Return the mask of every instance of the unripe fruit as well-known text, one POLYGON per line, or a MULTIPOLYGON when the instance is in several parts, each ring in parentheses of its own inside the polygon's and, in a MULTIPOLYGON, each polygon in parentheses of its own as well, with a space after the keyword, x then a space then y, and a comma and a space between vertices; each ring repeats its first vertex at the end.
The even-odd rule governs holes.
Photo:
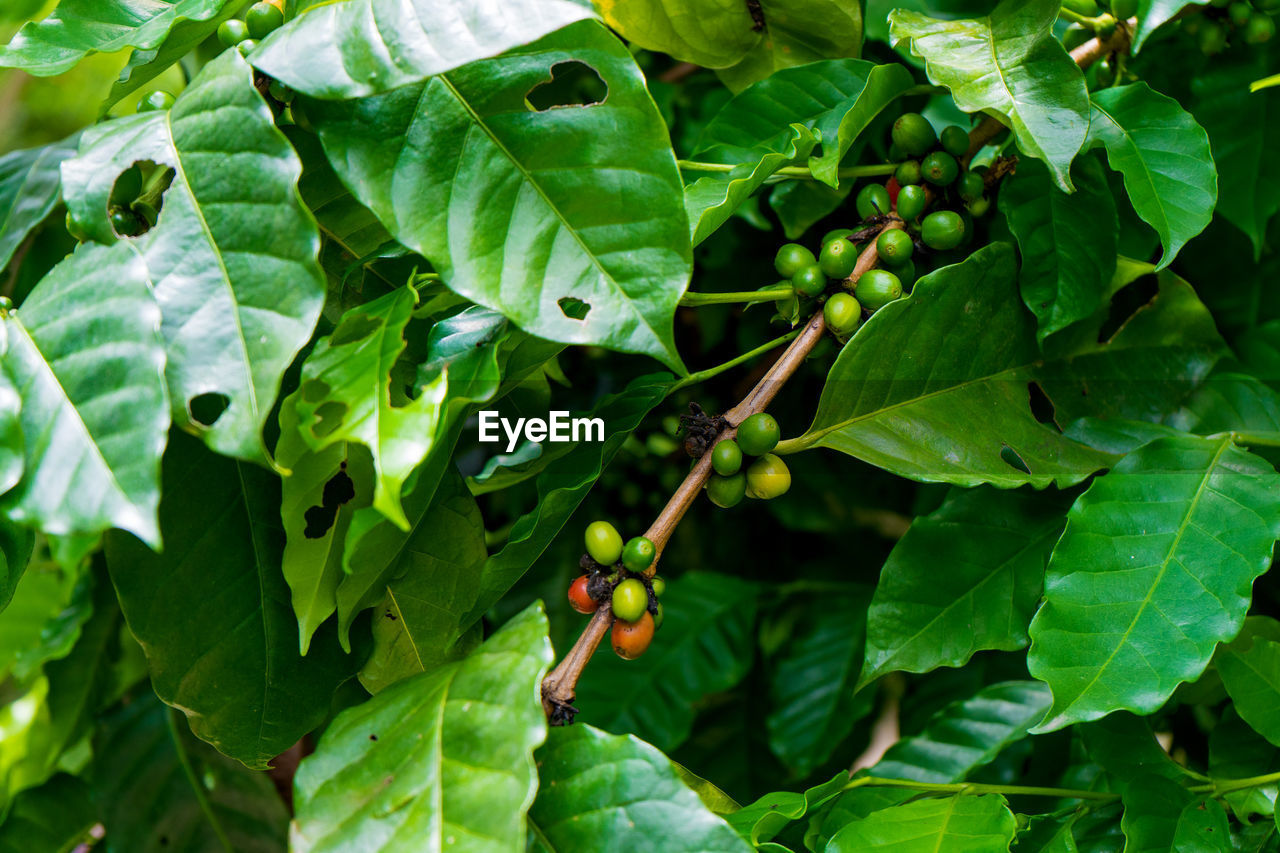
POLYGON ((966 171, 959 177, 957 188, 960 198, 965 201, 973 201, 982 197, 985 191, 985 185, 982 175, 971 171, 966 171))
POLYGON ((892 142, 900 147, 908 156, 918 157, 929 151, 937 143, 937 137, 932 125, 919 113, 905 113, 894 122, 891 133, 892 142))
POLYGON ((928 215, 922 222, 921 231, 921 238, 924 243, 931 248, 939 250, 951 249, 961 244, 965 235, 964 223, 960 215, 952 211, 938 211, 928 215))
POLYGON ((142 192, 142 177, 140 168, 135 164, 120 174, 114 183, 110 196, 109 205, 124 206, 131 204, 142 192))
POLYGON ((661 576, 654 576, 651 580, 651 584, 655 597, 660 597, 665 593, 666 587, 666 582, 661 576))
POLYGON ((250 38, 237 45, 238 52, 243 56, 247 57, 258 47, 258 40, 250 38))
POLYGON ((656 606, 656 612, 652 616, 655 630, 660 629, 664 620, 664 605, 659 601, 656 606))
POLYGON ((1267 43, 1274 38, 1276 31, 1276 26, 1272 18, 1265 14, 1260 13, 1252 16, 1244 30, 1244 38, 1247 43, 1255 45, 1267 43))
POLYGON ((779 275, 789 279, 802 269, 817 263, 816 258, 810 250, 796 243, 787 243, 780 247, 775 256, 775 268, 779 275))
POLYGON ((68 232, 71 236, 79 242, 84 242, 88 240, 88 235, 81 223, 76 220, 69 211, 66 215, 65 225, 68 232))
POLYGON ((825 290, 827 283, 827 277, 819 265, 815 264, 803 268, 794 275, 791 280, 792 285, 796 292, 806 296, 816 296, 825 290))
POLYGON ((1112 14, 1119 20, 1126 20, 1135 16, 1138 10, 1138 0, 1112 0, 1111 7, 1112 14))
POLYGON ((711 451, 711 460, 713 471, 722 476, 730 476, 737 473, 741 468, 743 455, 738 443, 731 439, 727 439, 718 442, 711 451))
POLYGON ((263 39, 284 24, 284 15, 280 8, 265 1, 252 4, 245 16, 245 22, 252 39, 263 39))
POLYGON ((634 578, 628 578, 617 585, 613 590, 611 604, 615 617, 630 622, 638 620, 647 609, 648 603, 648 594, 643 583, 639 580, 634 578))
POLYGON ((737 427, 736 440, 743 453, 752 456, 761 456, 771 451, 780 441, 780 428, 773 416, 767 413, 757 413, 748 417, 737 427))
POLYGON ((636 621, 630 622, 616 619, 610 632, 614 651, 620 657, 626 660, 634 660, 643 654, 651 644, 656 626, 654 620, 648 612, 644 612, 636 621))
POLYGON ((819 262, 820 269, 830 278, 837 279, 844 279, 851 273, 857 263, 858 251, 855 245, 846 239, 840 238, 823 244, 819 262))
POLYGON ((900 279, 892 273, 885 270, 875 269, 866 272, 858 280, 855 290, 855 294, 862 306, 873 313, 889 303, 902 297, 903 291, 900 279))
POLYGON ((1212 56, 1221 52, 1227 46, 1227 34, 1225 28, 1220 24, 1214 21, 1206 21, 1202 26, 1198 34, 1198 47, 1205 56, 1212 56))
POLYGON ((859 217, 863 219, 867 219, 877 216, 886 214, 893 208, 887 189, 881 184, 868 184, 858 194, 855 201, 855 207, 859 217))
POLYGON ((922 172, 924 179, 928 182, 938 186, 946 186, 954 182, 959 173, 959 165, 954 157, 944 151, 936 151, 929 154, 922 162, 922 172))
POLYGON ((568 599, 573 609, 581 614, 591 614, 598 608, 598 603, 590 597, 587 590, 588 580, 587 576, 583 575, 574 580, 568 589, 568 599))
POLYGON ((844 338, 856 331, 861 323, 861 307, 857 300, 849 294, 843 292, 832 295, 827 301, 824 307, 824 317, 827 325, 837 337, 844 338))
POLYGON ((1096 0, 1062 0, 1061 6, 1085 17, 1093 17, 1098 15, 1100 10, 1096 0))
POLYGON ((741 472, 730 476, 710 475, 705 487, 709 500, 717 506, 724 508, 730 508, 737 505, 745 496, 747 484, 745 473, 741 472))
POLYGON ((136 111, 140 113, 152 111, 161 111, 170 109, 176 100, 172 94, 162 91, 154 91, 141 98, 137 105, 136 111))
POLYGON ((920 163, 914 159, 901 163, 894 172, 894 177, 900 186, 906 186, 919 184, 922 179, 920 163))
POLYGON ((940 141, 945 152, 956 158, 964 157, 968 153, 969 141, 968 135, 961 127, 952 125, 944 128, 940 136, 940 141))
POLYGON ((128 237, 138 236, 145 230, 139 217, 129 211, 117 208, 110 212, 110 224, 117 235, 128 237))
POLYGON ((881 261, 887 266, 896 267, 910 260, 915 246, 910 236, 904 231, 900 229, 884 230, 879 236, 876 243, 877 253, 881 261))
POLYGON ((973 200, 967 203, 966 208, 969 213, 972 217, 980 217, 986 213, 990 206, 990 200, 984 197, 973 200))
POLYGON ((628 540, 623 550, 621 559, 624 567, 630 571, 638 573, 648 569, 653 562, 656 554, 656 548, 653 542, 646 537, 640 536, 628 540))
POLYGON ((833 240, 846 238, 853 233, 853 229, 843 228, 830 230, 823 236, 820 242, 819 246, 825 246, 833 240))
POLYGON ((908 261, 898 267, 894 268, 893 273, 897 276, 904 291, 909 290, 915 282, 917 277, 915 265, 913 261, 908 261))
POLYGON ((1249 3, 1242 0, 1237 0, 1228 7, 1228 16, 1232 23, 1237 27, 1244 27, 1253 15, 1253 10, 1249 3))
POLYGON ((897 202, 897 213, 905 221, 909 222, 915 220, 925 209, 927 202, 927 194, 925 188, 918 186, 902 187, 897 202))
POLYGON ((597 521, 592 523, 586 528, 585 537, 585 545, 587 553, 596 563, 606 566, 612 566, 620 559, 623 549, 623 540, 614 527, 606 521, 597 521))
POLYGON ((226 48, 233 48, 250 37, 248 28, 244 21, 236 19, 231 19, 221 23, 217 29, 217 37, 220 43, 226 48))
POLYGON ((767 454, 754 461, 747 471, 747 496, 755 499, 768 500, 781 496, 789 490, 791 483, 791 476, 789 470, 781 458, 773 454, 767 454))

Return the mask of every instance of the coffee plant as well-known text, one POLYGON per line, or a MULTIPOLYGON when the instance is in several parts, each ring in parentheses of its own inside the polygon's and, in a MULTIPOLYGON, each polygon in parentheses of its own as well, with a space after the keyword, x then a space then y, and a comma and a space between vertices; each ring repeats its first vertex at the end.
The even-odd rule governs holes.
POLYGON ((0 851, 570 851, 1065 851, 1280 851, 1280 579, 1269 571, 1280 526, 1280 61, 1273 0, 596 0, 5 0, 0 19, 0 423, 0 851))

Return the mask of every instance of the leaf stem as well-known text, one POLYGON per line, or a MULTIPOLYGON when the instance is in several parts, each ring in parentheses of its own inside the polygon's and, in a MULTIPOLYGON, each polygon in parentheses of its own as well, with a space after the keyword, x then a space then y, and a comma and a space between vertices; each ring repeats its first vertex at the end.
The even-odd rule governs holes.
POLYGON ((1268 447, 1280 447, 1280 433, 1266 433, 1242 431, 1227 431, 1213 434, 1205 437, 1211 439, 1217 439, 1228 437, 1233 441, 1238 443, 1268 447))
POLYGON ((1231 780, 1214 780, 1207 784, 1192 786, 1189 790, 1199 793, 1209 793, 1222 794, 1247 788, 1260 787, 1280 782, 1280 771, 1257 776, 1231 780))
POLYGON ((702 382, 715 377, 756 357, 796 338, 801 333, 798 329, 787 333, 719 365, 696 372, 691 374, 673 386, 669 394, 688 386, 702 382))
POLYGON ((988 794, 1044 796, 1090 800, 1113 801, 1121 797, 1117 793, 1064 788, 1031 786, 1001 785, 961 782, 957 783, 932 783, 868 776, 853 779, 845 786, 846 790, 861 787, 892 787, 932 793, 967 794, 988 794))
MULTIPOLYGON (((891 175, 897 169, 898 163, 886 163, 864 165, 840 168, 837 173, 839 178, 853 178, 891 175)), ((679 168, 684 171, 719 173, 728 173, 744 164, 724 164, 690 160, 677 160, 679 168)), ((771 175, 790 178, 816 180, 808 166, 788 166, 779 168, 771 175)))
POLYGON ((772 301, 788 297, 793 293, 793 288, 788 286, 768 288, 755 291, 724 292, 720 293, 698 292, 686 292, 681 298, 679 304, 683 307, 701 307, 707 305, 772 301))

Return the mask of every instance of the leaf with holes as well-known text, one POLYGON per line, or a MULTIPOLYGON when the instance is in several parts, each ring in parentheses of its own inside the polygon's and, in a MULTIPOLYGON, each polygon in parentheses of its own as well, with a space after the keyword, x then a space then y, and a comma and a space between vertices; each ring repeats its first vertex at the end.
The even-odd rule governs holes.
POLYGON ((968 486, 985 483, 1003 487, 1069 485, 1110 464, 1112 457, 1082 446, 1036 420, 1029 406, 1028 383, 1041 357, 1035 339, 1035 324, 1018 300, 1014 257, 1009 245, 997 243, 977 250, 964 262, 935 271, 915 284, 912 295, 881 308, 857 333, 857 346, 844 347, 828 374, 815 418, 804 435, 778 445, 781 453, 821 446, 838 450, 908 478, 968 486), (899 357, 909 349, 912 358, 899 357))
POLYGON ((1082 72, 1050 31, 1060 8, 1057 0, 1003 0, 989 15, 980 18, 945 21, 900 8, 890 14, 890 34, 896 45, 908 40, 912 54, 923 59, 930 80, 949 89, 958 107, 965 112, 986 112, 1012 128, 1020 150, 1046 163, 1057 185, 1069 193, 1073 188, 1068 170, 1090 127, 1089 98, 1082 72))
POLYGON ((199 433, 213 450, 247 460, 266 461, 261 431, 274 402, 282 374, 310 336, 322 306, 326 285, 315 258, 320 244, 313 217, 300 204, 297 187, 300 165, 285 137, 274 127, 271 111, 252 85, 252 71, 236 51, 226 51, 203 69, 169 112, 151 112, 99 124, 83 134, 80 156, 63 164, 64 193, 69 207, 94 240, 116 242, 108 217, 108 199, 117 176, 136 161, 152 161, 177 170, 155 227, 133 241, 143 255, 163 317, 162 329, 169 358, 166 372, 176 420, 199 433), (195 398, 220 398, 227 406, 211 425, 199 422, 188 410, 195 398), (226 181, 227 161, 236 162, 237 182, 226 181))
POLYGON ((626 352, 647 354, 680 369, 672 335, 674 311, 690 275, 691 252, 682 185, 665 127, 630 53, 597 23, 585 22, 494 59, 481 61, 382 96, 342 102, 311 102, 306 105, 335 171, 401 243, 427 256, 454 292, 500 311, 529 333, 564 343, 595 344, 626 352), (598 73, 608 90, 602 104, 531 111, 525 97, 561 63, 583 63, 598 73), (586 317, 574 317, 571 299, 585 304, 586 317))
POLYGON ((1125 457, 1075 502, 1046 574, 1045 601, 1031 624, 1032 647, 1027 660, 1031 673, 1053 689, 1054 705, 1037 729, 1044 732, 1126 708, 1140 714, 1156 710, 1181 682, 1193 680, 1204 670, 1217 643, 1234 637, 1243 623, 1253 581, 1269 567, 1274 541, 1280 534, 1280 476, 1263 460, 1235 446, 1230 439, 1183 436, 1155 440, 1125 457), (1148 499, 1159 488, 1160 502, 1148 499), (1126 582, 1114 581, 1121 572, 1126 582))
POLYGON ((1175 100, 1155 91, 1143 82, 1125 86, 1108 88, 1093 94, 1087 147, 1104 146, 1110 167, 1122 174, 1129 198, 1139 216, 1157 231, 1165 250, 1156 269, 1164 269, 1184 245, 1208 225, 1218 196, 1218 178, 1206 131, 1175 100))
POLYGON ((4 269, 27 237, 51 212, 57 203, 61 187, 60 164, 75 154, 80 135, 76 134, 68 139, 38 148, 10 152, 0 158, 0 270, 4 269))
MULTIPOLYGON (((160 333, 161 319, 142 258, 130 244, 111 246, 83 246, 46 276, 17 311, 3 315, 4 366, 22 403, 18 418, 24 436, 22 481, 0 501, 0 507, 11 520, 63 537, 96 536, 114 526, 134 533, 154 548, 161 544, 156 514, 160 498, 159 467, 170 419, 164 381, 165 358, 160 333)), ((78 553, 63 555, 69 561, 78 560, 78 553)))
POLYGON ((303 760, 294 779, 296 812, 289 849, 303 853, 355 850, 372 841, 391 849, 440 848, 463 840, 474 850, 516 850, 525 842, 525 813, 538 787, 532 751, 546 739, 546 721, 538 696, 538 685, 552 660, 546 618, 537 603, 510 621, 467 658, 400 682, 339 715, 326 730, 314 754, 303 760))
POLYGON ((877 811, 861 820, 852 822, 833 836, 825 849, 830 853, 849 853, 892 849, 896 853, 933 853, 942 849, 959 853, 983 853, 1007 850, 1015 835, 1018 823, 1003 797, 994 795, 965 796, 960 795, 938 799, 925 799, 877 811))

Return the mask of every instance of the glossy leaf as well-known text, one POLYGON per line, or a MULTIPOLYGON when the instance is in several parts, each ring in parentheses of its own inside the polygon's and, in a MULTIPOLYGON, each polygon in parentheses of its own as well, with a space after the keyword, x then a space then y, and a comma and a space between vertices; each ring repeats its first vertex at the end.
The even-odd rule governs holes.
POLYGON ((112 534, 107 541, 107 561, 127 622, 147 653, 156 694, 187 715, 193 732, 226 754, 261 769, 324 719, 335 688, 352 674, 358 661, 340 655, 331 635, 322 636, 305 658, 299 655, 296 622, 280 567, 283 533, 278 523, 279 481, 263 468, 214 455, 191 438, 176 434, 165 457, 161 527, 168 541, 187 544, 154 555, 126 534, 112 534))
POLYGON ((1016 292, 1016 266, 1009 245, 996 243, 976 251, 962 263, 940 269, 917 282, 910 297, 890 304, 876 313, 858 332, 858 345, 845 347, 829 372, 814 421, 805 434, 779 447, 785 451, 823 445, 913 479, 970 486, 985 482, 999 486, 1073 484, 1110 463, 1111 458, 1071 441, 1031 416, 1027 384, 1040 357, 1033 322, 1023 310, 1016 292), (1008 452, 1022 465, 1008 461, 1008 452), (899 356, 909 350, 913 358, 899 356))
POLYGON ((691 572, 669 582, 664 598, 664 623, 646 654, 634 661, 624 661, 607 651, 593 658, 577 687, 577 706, 583 710, 578 719, 615 732, 636 734, 666 752, 686 740, 694 720, 694 703, 709 694, 727 689, 741 680, 751 666, 753 654, 752 634, 756 618, 758 588, 744 579, 705 572, 691 572))
POLYGON ((1137 17, 1138 25, 1134 33, 1133 43, 1135 53, 1139 52, 1148 38, 1158 29, 1185 8, 1205 4, 1196 0, 1139 0, 1137 17))
POLYGON ((95 537, 113 526, 133 532, 154 548, 161 544, 156 515, 159 498, 159 464, 170 420, 164 382, 165 357, 160 334, 160 316, 141 256, 129 244, 110 247, 84 245, 47 275, 17 310, 4 316, 0 335, 8 339, 3 363, 21 399, 24 469, 22 481, 0 503, 10 519, 54 535, 95 537))
POLYGON ((1001 184, 998 203, 1018 241, 1022 262, 1019 280, 1023 301, 1038 318, 1037 335, 1040 339, 1089 317, 1104 306, 1116 264, 1116 234, 1118 229, 1114 203, 1101 166, 1092 157, 1078 159, 1073 173, 1076 192, 1067 195, 1054 185, 1049 170, 1037 161, 1021 162, 1016 172, 1001 184))
POLYGON ((1146 83, 1103 89, 1093 95, 1087 147, 1104 146, 1111 168, 1121 173, 1135 212, 1158 232, 1165 250, 1156 269, 1164 269, 1174 258, 1182 247, 1209 224, 1218 195, 1218 178, 1207 134, 1194 118, 1173 99, 1152 90, 1146 83))
POLYGON ((1031 624, 1032 647, 1027 660, 1032 675, 1050 684, 1055 703, 1038 728, 1047 731, 1123 709, 1149 714, 1164 702, 1180 682, 1192 680, 1203 671, 1217 642, 1232 639, 1241 627, 1254 580, 1269 567, 1274 541, 1280 534, 1280 476, 1263 460, 1234 446, 1229 438, 1184 437, 1159 439, 1128 455, 1077 500, 1046 571, 1045 602, 1031 624))
POLYGON ((626 352, 645 353, 679 369, 672 333, 674 311, 690 275, 690 249, 682 186, 665 127, 630 53, 597 23, 587 21, 531 45, 377 97, 334 103, 313 102, 307 105, 334 170, 401 243, 426 256, 455 293, 500 311, 529 333, 564 343, 595 344, 626 352), (524 97, 562 63, 584 63, 598 73, 609 91, 602 103, 570 108, 528 109, 524 97), (561 301, 570 296, 590 306, 584 319, 565 314, 561 301))
POLYGON ((860 4, 842 2, 842 0, 758 0, 758 13, 764 24, 760 30, 761 37, 742 59, 733 65, 718 72, 720 79, 732 90, 739 91, 778 72, 788 68, 822 60, 855 57, 861 53, 863 24, 860 4))
POLYGON ((537 787, 533 750, 546 738, 546 719, 539 700, 539 683, 552 658, 541 604, 530 606, 465 659, 397 683, 371 699, 340 714, 326 730, 315 753, 302 762, 295 777, 295 810, 290 849, 299 853, 367 850, 371 843, 384 850, 440 849, 458 842, 475 851, 519 850, 525 838, 525 813, 537 787))
POLYGON ((1060 8, 1056 0, 1003 0, 987 17, 949 21, 936 19, 902 8, 890 14, 890 33, 895 44, 909 40, 911 53, 923 59, 930 80, 949 89, 958 107, 965 112, 984 112, 1001 120, 1012 129, 1021 151, 1046 163, 1057 186, 1068 192, 1073 189, 1069 173, 1071 162, 1084 142, 1090 126, 1089 101, 1083 73, 1050 31, 1060 8))
POLYGON ((1273 623, 1263 617, 1251 617, 1239 638, 1227 645, 1222 646, 1214 658, 1214 663, 1236 711, 1253 729, 1273 744, 1280 746, 1280 672, 1280 632, 1273 623))
POLYGON ((770 748, 777 757, 800 775, 806 775, 827 758, 858 721, 872 710, 872 695, 855 696, 855 688, 862 666, 869 587, 852 587, 847 594, 826 594, 809 602, 813 614, 798 625, 772 663, 770 693, 772 707, 766 720, 770 748))
POLYGON ((1212 799, 1200 802, 1178 784, 1159 776, 1146 776, 1137 778, 1125 788, 1123 795, 1124 811, 1122 819, 1126 853, 1154 853, 1168 851, 1202 851, 1206 853, 1231 850, 1227 817, 1221 806, 1212 799))
POLYGON ((58 201, 60 190, 60 163, 75 154, 79 135, 38 148, 10 152, 0 158, 0 270, 6 267, 23 241, 51 212, 58 201))
POLYGON ((110 717, 96 739, 91 784, 101 808, 108 853, 163 853, 174 849, 194 853, 222 853, 227 850, 248 853, 283 853, 288 814, 267 774, 250 771, 193 737, 180 714, 148 695, 121 706, 110 717))
POLYGON ((91 53, 111 53, 128 48, 154 48, 161 44, 170 30, 185 21, 203 21, 216 17, 229 0, 64 0, 50 16, 40 21, 26 24, 6 47, 0 49, 0 67, 18 68, 36 76, 51 76, 65 72, 91 53))
POLYGON ((868 615, 866 661, 859 683, 864 685, 891 671, 926 672, 940 666, 962 667, 978 651, 988 649, 1011 651, 1028 645, 1026 630, 1040 598, 1045 565, 1062 528, 1067 502, 1058 495, 978 489, 952 491, 939 510, 916 519, 884 563, 868 615))
POLYGON ((723 68, 738 61, 763 38, 746 4, 733 0, 687 0, 683 2, 668 0, 595 0, 595 5, 607 25, 630 42, 649 50, 665 53, 677 59, 710 68, 723 68))
POLYGON ((593 849, 606 839, 609 846, 639 853, 716 853, 727 851, 746 853, 752 849, 720 818, 708 811, 696 794, 681 781, 670 761, 658 750, 633 736, 612 736, 585 724, 551 729, 546 743, 536 753, 539 776, 539 794, 528 814, 533 837, 548 851, 593 849))
POLYGON ((88 839, 90 830, 97 821, 97 812, 91 800, 90 791, 84 782, 72 775, 59 774, 40 787, 29 789, 15 798, 9 812, 0 826, 0 853, 30 853, 34 851, 48 851, 52 853, 69 853, 88 839))
POLYGON ((1175 781, 1186 781, 1186 770, 1173 760, 1156 738, 1147 719, 1122 711, 1082 725, 1077 730, 1089 757, 1119 782, 1127 784, 1139 778, 1156 775, 1175 781))
POLYGON ((107 214, 109 193, 117 176, 136 161, 152 161, 177 169, 155 228, 133 241, 143 253, 163 317, 162 329, 169 358, 167 373, 175 419, 200 434, 215 451, 247 460, 266 461, 261 431, 275 400, 282 373, 310 337, 326 292, 316 257, 320 243, 314 220, 301 206, 296 186, 301 167, 286 139, 274 125, 271 111, 252 85, 252 71, 236 51, 226 51, 202 70, 169 112, 150 112, 100 124, 84 133, 80 156, 62 166, 67 204, 95 240, 115 242, 107 214), (188 410, 192 400, 204 396, 222 397, 228 405, 211 425, 198 422, 188 410), (228 162, 235 162, 236 182, 226 181, 228 162))
POLYGON ((876 811, 865 818, 851 823, 831 838, 825 849, 829 853, 851 853, 858 851, 891 850, 897 853, 933 853, 942 849, 954 853, 989 853, 1008 849, 1015 835, 1017 822, 1003 797, 995 795, 961 796, 921 800, 876 811))
POLYGON ((571 0, 506 0, 500 10, 492 6, 436 0, 355 0, 345 3, 320 5, 269 36, 253 54, 254 65, 297 91, 324 98, 354 98, 387 92, 516 48, 573 23, 593 16, 589 5, 571 0))
POLYGON ((127 63, 99 109, 104 115, 115 105, 159 76, 213 36, 222 22, 236 16, 241 10, 238 3, 223 1, 219 13, 203 17, 177 18, 161 42, 149 47, 139 47, 132 52, 127 63))
MULTIPOLYGON (((1228 707, 1210 733, 1209 742, 1208 770, 1213 777, 1227 779, 1251 778, 1280 771, 1280 750, 1257 734, 1240 716, 1235 709, 1228 707)), ((1224 797, 1236 817, 1246 820, 1255 815, 1274 816, 1276 800, 1280 795, 1280 785, 1270 784, 1225 793, 1224 797)))
MULTIPOLYGON (((7 372, 0 370, 0 495, 14 487, 21 479, 24 468, 24 448, 25 442, 21 417, 21 400, 15 387, 7 372)), ((9 574, 20 567, 7 566, 10 555, 8 548, 0 547, 0 558, 6 561, 4 575, 0 575, 4 580, 0 582, 0 609, 7 598, 16 579, 9 574)), ((8 345, 8 334, 0 324, 0 357, 5 356, 8 345)), ((16 526, 4 519, 0 521, 0 532, 16 526)), ((5 537, 0 537, 0 543, 5 542, 5 537)))
POLYGON ((34 535, 27 529, 0 518, 0 614, 7 607, 14 594, 31 558, 34 544, 34 535))

